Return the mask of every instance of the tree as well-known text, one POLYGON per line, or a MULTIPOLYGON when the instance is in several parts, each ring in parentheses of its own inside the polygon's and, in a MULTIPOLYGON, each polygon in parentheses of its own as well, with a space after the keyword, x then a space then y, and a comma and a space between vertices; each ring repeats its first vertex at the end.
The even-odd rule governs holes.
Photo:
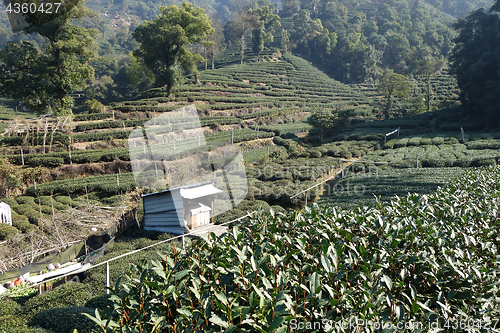
POLYGON ((288 47, 290 40, 290 34, 286 29, 282 29, 282 36, 281 43, 281 47, 283 51, 283 53, 287 53, 288 51, 288 47))
POLYGON ((131 64, 126 67, 126 73, 127 77, 137 92, 141 92, 151 88, 153 86, 155 79, 153 74, 151 70, 145 66, 143 62, 132 54, 130 56, 131 64))
POLYGON ((456 45, 450 58, 452 71, 456 74, 458 86, 460 87, 460 99, 465 112, 492 127, 500 125, 500 115, 498 108, 500 101, 500 0, 497 0, 491 10, 487 13, 483 8, 472 12, 464 19, 459 20, 456 25, 459 35, 455 40, 456 45))
POLYGON ((321 141, 323 141, 324 132, 332 128, 336 125, 338 118, 337 114, 334 114, 332 110, 328 109, 321 109, 314 112, 308 119, 308 121, 312 126, 321 130, 321 141))
POLYGON ((390 70, 384 75, 377 86, 377 90, 385 96, 387 101, 384 113, 386 119, 390 118, 392 110, 393 99, 394 97, 405 98, 410 94, 411 84, 404 75, 398 74, 390 70))
POLYGON ((85 81, 93 77, 94 71, 88 62, 97 58, 97 45, 94 40, 97 34, 96 30, 84 28, 72 23, 95 14, 79 3, 78 5, 58 14, 50 14, 39 12, 23 14, 28 25, 22 33, 39 35, 46 42, 40 50, 31 43, 27 41, 12 43, 7 43, 4 49, 0 51, 0 94, 6 95, 19 101, 29 109, 39 114, 50 112, 56 113, 57 115, 70 114, 73 100, 68 94, 85 88, 85 81))
POLYGON ((147 21, 136 28, 132 34, 134 38, 141 44, 139 49, 134 51, 134 55, 143 61, 146 66, 153 72, 156 80, 156 86, 166 86, 168 96, 173 88, 180 75, 179 69, 183 69, 197 75, 196 61, 203 61, 203 57, 199 54, 193 54, 185 47, 192 44, 207 42, 207 37, 214 32, 209 19, 202 8, 195 8, 192 3, 183 2, 180 7, 173 5, 160 8, 161 14, 152 21, 147 21))
POLYGON ((260 7, 254 8, 248 10, 248 14, 253 15, 257 17, 257 27, 254 28, 252 32, 253 36, 252 40, 253 44, 253 51, 259 55, 264 48, 265 43, 273 41, 273 36, 272 32, 274 29, 274 27, 278 27, 282 25, 281 24, 279 16, 273 13, 271 7, 265 5, 260 7))

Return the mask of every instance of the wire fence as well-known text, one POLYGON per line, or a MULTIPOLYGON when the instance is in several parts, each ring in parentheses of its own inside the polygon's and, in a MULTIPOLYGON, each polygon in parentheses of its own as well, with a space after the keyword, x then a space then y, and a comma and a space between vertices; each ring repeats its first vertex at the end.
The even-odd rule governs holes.
MULTIPOLYGON (((12 293, 1 295, 0 299, 4 299, 28 289, 32 288, 39 287, 39 291, 42 284, 62 279, 104 265, 106 265, 106 293, 109 294, 110 281, 109 268, 111 262, 162 244, 181 239, 183 247, 185 247, 184 237, 200 237, 201 234, 199 230, 194 230, 188 233, 180 235, 161 241, 155 243, 123 254, 112 258, 94 265, 90 264, 85 265, 78 269, 56 277, 33 284, 26 285, 26 288, 19 289, 12 293)), ((218 225, 216 226, 225 226, 242 220, 253 215, 256 211, 252 211, 241 217, 218 225)), ((210 233, 209 229, 206 233, 210 233)))

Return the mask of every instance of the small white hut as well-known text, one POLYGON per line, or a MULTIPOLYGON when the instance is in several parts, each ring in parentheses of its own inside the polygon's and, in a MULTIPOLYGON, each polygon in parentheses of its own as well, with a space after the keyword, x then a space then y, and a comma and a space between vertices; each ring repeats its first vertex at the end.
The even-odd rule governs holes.
POLYGON ((12 220, 11 209, 9 205, 3 202, 0 202, 0 222, 3 223, 7 224, 12 225, 12 220))
POLYGON ((214 183, 203 183, 174 188, 169 190, 143 195, 144 213, 144 229, 170 233, 175 234, 180 234, 213 223, 214 201, 216 194, 223 192, 215 186, 214 183))

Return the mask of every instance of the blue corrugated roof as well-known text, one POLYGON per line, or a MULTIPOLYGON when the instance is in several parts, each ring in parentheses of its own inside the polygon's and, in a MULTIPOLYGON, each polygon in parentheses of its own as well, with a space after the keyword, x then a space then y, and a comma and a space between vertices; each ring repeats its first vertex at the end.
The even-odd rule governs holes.
POLYGON ((216 183, 213 181, 209 182, 205 182, 196 184, 187 185, 170 189, 165 190, 158 192, 146 194, 141 195, 141 199, 143 197, 165 193, 175 190, 183 189, 188 188, 200 186, 210 184, 216 183))

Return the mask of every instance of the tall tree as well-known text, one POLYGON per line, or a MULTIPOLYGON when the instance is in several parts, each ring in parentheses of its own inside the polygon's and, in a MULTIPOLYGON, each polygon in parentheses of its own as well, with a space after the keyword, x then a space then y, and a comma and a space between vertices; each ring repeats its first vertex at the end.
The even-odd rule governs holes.
POLYGON ((141 44, 139 49, 133 52, 135 56, 143 60, 145 65, 152 71, 155 77, 157 86, 166 86, 168 95, 169 95, 173 87, 180 76, 179 67, 189 72, 197 74, 196 61, 203 61, 203 57, 199 54, 193 54, 185 47, 192 44, 207 42, 207 37, 214 32, 209 19, 202 8, 195 8, 192 3, 183 2, 180 7, 174 5, 159 8, 161 13, 158 17, 151 21, 147 21, 136 28, 132 35, 141 44))
POLYGON ((385 74, 380 81, 376 89, 386 97, 386 104, 385 108, 384 115, 386 119, 390 118, 392 111, 393 99, 396 97, 405 98, 410 94, 411 84, 404 75, 398 74, 391 70, 385 74))
POLYGON ((500 0, 497 0, 489 13, 482 8, 470 13, 465 19, 459 20, 456 25, 459 35, 455 41, 456 45, 450 58, 452 71, 456 74, 458 84, 461 90, 460 96, 463 108, 469 114, 493 127, 500 125, 500 112, 497 111, 500 103, 500 0))
POLYGON ((50 14, 37 11, 33 13, 29 11, 24 17, 28 25, 22 32, 26 34, 35 34, 41 37, 46 42, 41 50, 28 41, 9 43, 0 52, 0 94, 9 96, 19 101, 31 110, 39 114, 53 112, 59 115, 70 114, 73 100, 68 94, 85 88, 85 81, 93 77, 94 71, 88 62, 97 58, 97 45, 94 40, 97 35, 97 30, 87 29, 73 23, 87 17, 95 15, 81 3, 73 7, 68 5, 68 10, 63 10, 57 14, 50 14))
POLYGON ((254 28, 252 32, 253 36, 252 43, 253 41, 253 51, 259 55, 263 49, 266 42, 270 42, 273 41, 273 35, 272 33, 275 27, 281 26, 281 22, 279 16, 273 13, 271 7, 265 5, 256 8, 252 8, 248 10, 248 14, 256 16, 257 20, 257 27, 254 28))

